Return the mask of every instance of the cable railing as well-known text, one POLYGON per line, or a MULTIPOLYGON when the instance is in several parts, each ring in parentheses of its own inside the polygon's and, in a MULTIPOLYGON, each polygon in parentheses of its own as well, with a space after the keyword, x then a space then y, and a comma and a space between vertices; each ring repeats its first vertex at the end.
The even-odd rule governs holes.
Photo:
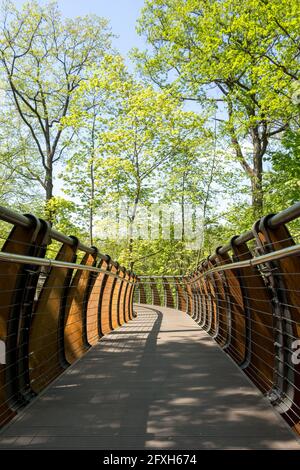
POLYGON ((300 245, 295 242, 286 224, 300 217, 300 202, 279 213, 266 216, 255 223, 252 229, 241 235, 232 237, 229 243, 216 249, 214 253, 200 263, 196 270, 185 276, 139 276, 135 297, 136 302, 148 304, 161 305, 186 312, 198 323, 239 366, 250 379, 272 403, 295 431, 300 433, 300 245), (162 293, 159 297, 156 292, 162 293))
POLYGON ((134 273, 121 266, 107 255, 101 254, 96 248, 83 245, 78 238, 67 236, 55 230, 46 222, 31 215, 21 215, 0 206, 0 220, 10 224, 10 232, 5 240, 0 253, 0 425, 6 424, 27 404, 73 363, 79 359, 105 335, 134 318, 133 295, 137 279, 134 273), (57 247, 51 240, 58 242, 57 247))

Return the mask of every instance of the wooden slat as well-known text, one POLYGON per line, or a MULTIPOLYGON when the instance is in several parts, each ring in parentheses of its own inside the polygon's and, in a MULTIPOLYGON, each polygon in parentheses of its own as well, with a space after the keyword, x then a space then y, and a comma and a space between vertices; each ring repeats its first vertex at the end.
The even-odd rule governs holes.
POLYGON ((193 297, 190 282, 189 284, 190 278, 183 278, 183 281, 185 285, 186 295, 186 299, 187 307, 186 312, 190 315, 192 315, 193 309, 193 297))
POLYGON ((174 301, 173 296, 169 283, 167 279, 163 277, 162 279, 165 296, 165 306, 170 308, 174 308, 174 301))
MULTIPOLYGON (((112 296, 111 301, 111 314, 112 328, 115 329, 117 328, 122 325, 119 322, 119 298, 120 292, 122 285, 122 280, 119 278, 114 280, 112 296)), ((124 274, 122 270, 116 269, 116 272, 122 279, 124 274)))
POLYGON ((143 284, 140 280, 138 285, 139 293, 139 303, 146 304, 147 302, 146 294, 144 285, 143 284))
MULTIPOLYGON (((285 331, 285 344, 289 350, 292 346, 291 342, 296 339, 300 339, 300 298, 299 294, 300 276, 300 255, 296 256, 283 258, 271 263, 270 267, 275 269, 274 283, 277 288, 277 294, 279 302, 282 302, 281 309, 281 313, 283 317, 283 327, 285 331), (291 321, 284 322, 284 318, 290 318, 291 321), (290 334, 294 338, 289 338, 290 334)), ((299 408, 300 410, 300 364, 295 364, 290 353, 286 355, 285 361, 292 367, 285 371, 289 377, 289 381, 293 383, 292 390, 287 381, 285 383, 285 392, 289 395, 291 402, 291 406, 283 416, 294 429, 300 434, 299 408)), ((287 227, 282 225, 274 229, 269 228, 267 222, 267 216, 260 225, 260 229, 259 233, 260 241, 266 252, 274 251, 294 245, 295 243, 287 227)))
MULTIPOLYGON (((32 389, 37 393, 42 390, 63 371, 66 365, 63 360, 64 355, 63 346, 63 316, 64 300, 66 297, 66 290, 70 282, 71 270, 66 268, 52 267, 40 293, 33 317, 30 331, 29 348, 30 380, 32 389)), ((56 257, 56 260, 70 262, 75 262, 76 245, 72 246, 63 244, 56 257)))
MULTIPOLYGON (((249 341, 249 363, 244 370, 258 387, 265 393, 269 391, 273 385, 274 356, 275 356, 274 344, 273 317, 272 305, 270 292, 267 288, 257 267, 255 265, 237 270, 245 301, 244 308, 248 310, 249 321, 247 326, 250 330, 249 341)), ((240 261, 252 259, 252 255, 245 243, 237 246, 233 242, 233 250, 236 261, 240 261)))
MULTIPOLYGON (((88 339, 86 334, 87 328, 86 324, 87 318, 87 311, 90 283, 94 273, 89 272, 89 271, 77 270, 68 293, 65 312, 64 331, 65 357, 68 363, 72 363, 83 355, 88 349, 88 339)), ((86 266, 92 266, 96 264, 96 252, 95 255, 85 254, 81 262, 81 265, 86 266)), ((92 295, 96 295, 95 290, 92 295)), ((89 313, 91 317, 91 309, 89 313)), ((94 303, 97 303, 96 298, 94 303)), ((92 290, 93 292, 93 286, 91 286, 92 290)))
POLYGON ((150 278, 149 281, 151 282, 150 287, 151 287, 152 299, 152 304, 155 305, 160 306, 161 304, 160 296, 158 290, 156 283, 157 281, 154 280, 154 278, 150 278))
MULTIPOLYGON (((231 312, 231 332, 230 343, 226 350, 238 364, 242 364, 245 360, 246 350, 246 325, 244 309, 243 297, 238 277, 237 276, 236 270, 226 270, 224 272, 227 286, 231 312)), ((221 255, 218 250, 217 255, 220 264, 230 264, 232 261, 228 254, 221 255)))
MULTIPOLYGON (((0 339, 4 346, 5 350, 5 359, 4 363, 0 364, 0 426, 9 421, 15 414, 13 406, 18 404, 19 399, 18 366, 18 340, 20 332, 19 329, 24 295, 30 292, 25 292, 25 288, 28 282, 28 268, 24 265, 16 263, 12 263, 0 262, 0 339)), ((38 237, 40 229, 40 224, 36 219, 36 223, 33 222, 32 228, 25 228, 17 226, 13 227, 5 242, 1 251, 15 254, 33 256, 41 250, 34 243, 41 241, 38 237)), ((34 287, 31 291, 31 300, 33 302, 34 287)))
MULTIPOLYGON (((88 303, 86 320, 87 324, 87 339, 88 343, 92 346, 96 344, 99 340, 103 333, 102 331, 101 318, 101 314, 102 294, 105 287, 106 279, 106 274, 102 272, 102 273, 97 274, 92 286, 92 288, 89 297, 88 303)), ((108 267, 106 261, 100 260, 98 267, 106 271, 108 267)))
MULTIPOLYGON (((224 281, 224 273, 220 272, 214 273, 214 277, 216 289, 216 296, 217 316, 216 335, 215 339, 221 347, 225 347, 230 340, 230 306, 227 305, 226 296, 226 284, 224 281)), ((218 265, 218 259, 216 259, 213 265, 218 265)))
MULTIPOLYGON (((106 274, 104 280, 102 296, 100 304, 100 315, 101 329, 102 335, 105 335, 111 331, 112 331, 112 328, 110 314, 110 306, 112 289, 114 282, 115 278, 106 274)), ((111 270, 110 266, 107 266, 107 272, 111 270)))
POLYGON ((185 292, 183 288, 181 283, 179 282, 178 278, 174 278, 175 282, 175 286, 177 291, 178 303, 178 307, 177 305, 178 310, 185 311, 186 311, 186 297, 185 292))
MULTIPOLYGON (((129 321, 126 318, 126 294, 129 287, 129 283, 124 281, 123 284, 120 296, 119 306, 120 312, 120 320, 122 323, 123 324, 127 322, 125 321, 129 321)), ((129 274, 126 270, 125 274, 125 278, 124 278, 127 282, 129 279, 129 274)))

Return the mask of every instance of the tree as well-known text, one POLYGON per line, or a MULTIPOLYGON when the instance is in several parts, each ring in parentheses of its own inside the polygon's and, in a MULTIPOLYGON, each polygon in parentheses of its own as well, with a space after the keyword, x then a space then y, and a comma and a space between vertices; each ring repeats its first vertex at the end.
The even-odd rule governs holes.
POLYGON ((70 117, 63 120, 67 127, 72 127, 74 137, 70 147, 65 169, 61 176, 64 181, 68 185, 64 188, 64 192, 78 201, 76 209, 80 216, 82 221, 86 221, 88 227, 90 244, 94 245, 94 237, 95 213, 98 208, 102 206, 103 199, 105 192, 105 188, 103 184, 100 180, 99 169, 102 163, 102 159, 99 153, 99 140, 103 123, 101 119, 106 105, 106 101, 102 95, 101 91, 93 89, 85 90, 76 97, 70 111, 70 117))
POLYGON ((282 140, 283 145, 283 149, 275 151, 270 155, 271 167, 270 171, 267 173, 266 190, 266 204, 268 205, 269 211, 279 211, 299 201, 300 197, 300 167, 299 163, 300 159, 300 132, 288 130, 285 134, 282 140))
MULTIPOLYGON (((141 202, 147 203, 154 200, 159 186, 158 182, 162 177, 167 168, 177 163, 176 156, 181 153, 184 145, 190 148, 190 152, 204 140, 204 136, 209 134, 203 130, 203 119, 191 112, 183 111, 181 103, 167 92, 155 90, 152 85, 144 84, 129 73, 122 58, 117 56, 106 56, 100 68, 97 69, 89 81, 82 83, 78 95, 85 96, 93 91, 100 97, 102 110, 98 113, 94 127, 98 133, 98 139, 96 147, 95 172, 95 187, 105 188, 105 201, 118 205, 121 199, 128 202, 128 258, 132 262, 133 250, 133 234, 138 207, 141 202)), ((79 120, 86 119, 86 114, 81 112, 81 106, 74 106, 74 115, 65 120, 67 125, 71 125, 72 121, 78 124, 79 120)), ((76 161, 75 166, 80 162, 76 161)))
POLYGON ((196 0, 188 0, 184 2, 180 0, 147 0, 139 22, 139 32, 145 35, 152 48, 150 53, 136 53, 144 72, 162 88, 169 89, 170 93, 179 93, 183 99, 197 101, 203 108, 212 102, 219 104, 219 119, 222 124, 223 136, 227 141, 251 183, 253 217, 261 216, 263 209, 263 184, 264 162, 274 136, 279 135, 288 127, 291 120, 295 118, 295 110, 291 99, 295 79, 298 77, 299 59, 299 40, 297 34, 299 27, 299 2, 290 0, 270 2, 266 0, 226 0, 209 2, 196 0), (289 64, 284 55, 288 48, 288 57, 293 57, 289 64))
POLYGON ((118 112, 108 129, 102 136, 107 155, 105 163, 111 180, 115 185, 119 194, 120 192, 133 203, 128 215, 129 225, 129 258, 132 262, 134 222, 140 202, 147 202, 152 201, 157 193, 157 182, 168 168, 174 167, 178 161, 177 156, 182 153, 183 146, 190 147, 190 151, 203 140, 204 134, 203 125, 203 119, 191 112, 183 111, 178 100, 170 96, 168 92, 155 90, 152 86, 146 86, 129 75, 126 82, 114 81, 114 88, 116 84, 119 92, 118 112), (118 181, 114 181, 113 174, 117 174, 118 181), (117 166, 118 171, 114 172, 117 166), (121 183, 119 178, 121 174, 121 183))
POLYGON ((24 126, 29 132, 43 171, 42 179, 39 174, 36 179, 44 189, 47 202, 53 197, 53 176, 54 166, 62 157, 63 153, 70 141, 70 136, 61 124, 61 120, 68 115, 70 106, 75 92, 82 80, 88 77, 90 67, 100 63, 104 53, 110 46, 110 34, 106 20, 95 16, 80 17, 75 19, 62 19, 57 4, 53 2, 41 7, 35 0, 25 4, 20 12, 10 1, 5 3, 2 16, 0 38, 0 61, 10 99, 11 108, 18 114, 24 126))
POLYGON ((13 208, 20 211, 28 210, 27 205, 29 201, 31 208, 35 207, 35 211, 39 213, 41 208, 39 201, 41 194, 37 189, 35 183, 39 175, 37 169, 33 175, 32 168, 34 167, 35 159, 32 154, 32 148, 30 139, 27 133, 22 132, 22 127, 17 117, 12 116, 8 120, 5 108, 0 110, 0 200, 2 205, 8 204, 13 208))

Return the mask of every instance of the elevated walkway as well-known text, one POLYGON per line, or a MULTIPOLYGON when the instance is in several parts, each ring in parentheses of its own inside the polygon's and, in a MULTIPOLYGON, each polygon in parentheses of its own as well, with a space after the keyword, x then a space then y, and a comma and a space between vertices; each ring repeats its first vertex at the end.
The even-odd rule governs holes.
POLYGON ((268 402, 207 334, 203 332, 190 316, 173 309, 135 304, 138 314, 137 318, 106 336, 81 359, 75 363, 45 390, 0 432, 0 449, 206 449, 300 449, 299 440, 268 402))

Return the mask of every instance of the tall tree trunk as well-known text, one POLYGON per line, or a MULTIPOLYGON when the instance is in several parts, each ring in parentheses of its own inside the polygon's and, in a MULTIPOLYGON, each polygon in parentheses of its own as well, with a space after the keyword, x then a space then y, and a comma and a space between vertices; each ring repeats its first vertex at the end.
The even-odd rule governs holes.
POLYGON ((254 173, 251 179, 252 201, 253 213, 254 217, 259 218, 263 215, 263 196, 264 198, 263 190, 263 184, 262 186, 263 179, 263 159, 261 154, 261 150, 255 148, 253 159, 253 167, 254 173))
POLYGON ((46 204, 53 196, 53 159, 54 153, 53 155, 53 150, 51 147, 50 137, 49 132, 49 128, 47 128, 47 135, 45 136, 46 142, 46 152, 45 178, 46 200, 46 204))
MULTIPOLYGON (((253 148, 253 156, 252 167, 247 161, 243 153, 234 124, 232 120, 233 114, 233 107, 230 98, 227 99, 229 120, 228 122, 229 126, 229 133, 231 138, 231 142, 236 154, 237 160, 241 165, 246 174, 250 178, 251 184, 251 189, 252 207, 254 218, 258 218, 262 216, 263 210, 263 188, 262 184, 263 174, 263 155, 265 154, 268 142, 266 122, 262 124, 262 132, 260 132, 259 125, 255 125, 250 128, 250 132, 253 148)), ((255 110, 249 108, 249 118, 255 117, 255 110)))
POLYGON ((92 247, 93 243, 93 233, 94 213, 94 200, 95 190, 94 171, 94 162, 93 160, 90 167, 91 187, 90 207, 89 210, 89 228, 90 244, 92 247))
POLYGON ((197 269, 200 261, 200 259, 203 255, 204 251, 204 237, 206 236, 207 222, 206 218, 207 216, 208 203, 209 203, 211 191, 211 187, 213 182, 216 165, 217 151, 216 152, 217 147, 216 142, 217 144, 217 135, 216 120, 215 122, 215 133, 214 150, 212 164, 210 171, 210 173, 206 191, 204 200, 203 209, 203 228, 202 226, 203 233, 203 237, 201 247, 198 249, 196 265, 196 269, 197 269))
POLYGON ((130 264, 133 260, 132 258, 133 250, 133 246, 134 242, 133 237, 133 228, 136 216, 136 214, 140 198, 141 184, 142 183, 138 182, 137 187, 133 208, 131 216, 129 218, 129 243, 128 247, 129 255, 129 260, 130 264))
POLYGON ((46 193, 45 204, 48 222, 52 225, 54 220, 54 213, 52 212, 48 203, 53 197, 53 156, 50 147, 50 145, 47 145, 47 155, 45 169, 45 189, 46 193))
POLYGON ((95 191, 95 139, 96 119, 97 115, 95 105, 96 107, 96 99, 94 95, 93 100, 93 117, 91 133, 91 155, 92 155, 90 167, 90 174, 91 192, 90 196, 89 219, 89 227, 90 245, 93 246, 93 235, 94 213, 95 191))
POLYGON ((45 181, 46 199, 46 204, 53 196, 53 173, 52 164, 51 167, 46 169, 45 181))
POLYGON ((181 241, 184 242, 185 238, 185 206, 184 208, 185 200, 185 181, 186 175, 184 171, 182 178, 182 182, 181 199, 181 224, 182 222, 181 231, 181 241))
POLYGON ((135 199, 135 200, 132 214, 129 219, 129 243, 128 247, 129 255, 129 260, 130 264, 133 260, 132 258, 133 250, 133 246, 134 242, 133 237, 133 228, 136 215, 136 212, 138 204, 138 198, 135 199))

